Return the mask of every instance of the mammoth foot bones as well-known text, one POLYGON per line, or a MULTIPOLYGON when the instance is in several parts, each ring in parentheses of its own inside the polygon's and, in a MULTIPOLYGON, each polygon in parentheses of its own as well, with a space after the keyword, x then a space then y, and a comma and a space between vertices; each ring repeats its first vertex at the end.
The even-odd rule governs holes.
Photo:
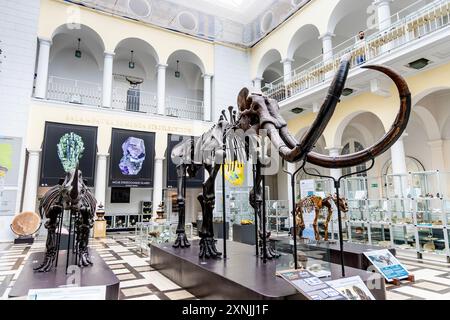
POLYGON ((184 230, 177 230, 177 237, 173 245, 174 248, 185 248, 190 247, 190 243, 189 243, 188 239, 184 230))
POLYGON ((216 246, 216 242, 218 241, 211 237, 205 237, 207 238, 202 238, 200 241, 200 250, 199 257, 202 258, 219 258, 222 254, 223 253, 217 251, 216 246))
POLYGON ((48 272, 52 269, 56 256, 56 252, 49 252, 47 251, 44 258, 43 262, 37 267, 33 269, 34 271, 41 272, 48 272))
POLYGON ((272 259, 276 259, 280 257, 280 253, 279 255, 270 245, 270 243, 269 239, 271 234, 269 233, 271 232, 267 232, 266 235, 266 246, 264 250, 264 248, 262 238, 263 235, 261 233, 259 234, 260 238, 259 243, 260 257, 263 258, 265 253, 265 257, 270 260, 272 259))

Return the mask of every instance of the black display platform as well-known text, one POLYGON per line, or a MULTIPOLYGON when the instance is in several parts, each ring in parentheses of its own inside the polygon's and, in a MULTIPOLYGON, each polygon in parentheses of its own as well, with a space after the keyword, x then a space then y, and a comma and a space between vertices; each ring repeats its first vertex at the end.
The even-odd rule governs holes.
MULTIPOLYGON (((198 256, 199 248, 199 241, 191 241, 191 246, 185 249, 173 248, 170 243, 160 244, 151 244, 151 266, 180 286, 187 290, 199 299, 254 300, 285 300, 298 299, 305 300, 306 298, 286 281, 276 276, 276 260, 270 260, 265 265, 260 258, 255 256, 255 247, 232 241, 227 241, 227 248, 228 258, 224 261, 220 259, 201 260, 198 256)), ((345 267, 346 277, 359 275, 366 283, 373 274, 355 268, 345 267)), ((381 281, 380 287, 371 291, 377 299, 382 300, 386 298, 384 281, 381 281)), ((339 279, 341 270, 340 265, 331 264, 332 279, 339 279)), ((217 248, 222 251, 222 241, 218 239, 217 248)))
MULTIPOLYGON (((34 271, 33 268, 40 264, 43 258, 44 252, 40 252, 31 254, 23 268, 19 276, 9 294, 9 297, 20 297, 27 296, 29 289, 40 289, 55 288, 67 285, 67 280, 70 275, 66 275, 66 250, 59 252, 58 268, 46 273, 39 273, 34 271)), ((93 265, 89 267, 81 268, 81 287, 94 286, 106 286, 106 300, 118 300, 119 296, 119 287, 120 281, 94 249, 90 249, 90 253, 93 265)))

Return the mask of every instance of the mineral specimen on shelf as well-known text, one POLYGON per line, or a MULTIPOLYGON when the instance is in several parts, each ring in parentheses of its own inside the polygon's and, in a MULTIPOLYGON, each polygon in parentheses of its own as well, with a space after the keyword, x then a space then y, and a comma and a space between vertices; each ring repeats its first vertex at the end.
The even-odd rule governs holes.
POLYGON ((123 155, 120 161, 119 166, 122 174, 127 175, 137 175, 141 170, 146 156, 145 149, 145 145, 143 139, 132 137, 128 137, 122 145, 123 155))
POLYGON ((84 143, 81 137, 73 132, 71 132, 63 135, 57 145, 57 153, 65 172, 69 172, 75 170, 75 169, 85 150, 84 143))

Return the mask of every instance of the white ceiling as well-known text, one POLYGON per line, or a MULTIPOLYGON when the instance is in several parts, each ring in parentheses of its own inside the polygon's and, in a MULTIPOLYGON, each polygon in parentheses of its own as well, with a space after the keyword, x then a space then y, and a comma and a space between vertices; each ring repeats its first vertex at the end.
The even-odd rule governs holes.
POLYGON ((225 42, 245 47, 251 47, 290 16, 311 0, 184 0, 65 0, 67 1, 119 16, 135 19, 151 24, 210 40, 225 42))
POLYGON ((249 23, 255 19, 262 13, 268 9, 277 0, 188 0, 190 1, 182 0, 169 0, 167 1, 212 15, 231 20, 235 22, 246 24, 249 23))

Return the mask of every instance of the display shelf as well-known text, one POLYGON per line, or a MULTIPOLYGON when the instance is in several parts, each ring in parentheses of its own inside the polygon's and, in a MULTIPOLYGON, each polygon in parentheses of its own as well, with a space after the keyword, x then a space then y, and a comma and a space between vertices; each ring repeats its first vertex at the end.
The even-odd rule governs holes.
POLYGON ((438 170, 434 171, 414 172, 410 172, 411 180, 411 196, 415 198, 420 198, 430 197, 437 198, 447 198, 450 196, 449 189, 450 185, 449 181, 450 177, 450 172, 442 172, 438 170))
POLYGON ((109 214, 104 216, 106 223, 106 227, 107 231, 113 231, 133 229, 135 228, 137 223, 143 222, 147 220, 149 215, 135 214, 109 214))

